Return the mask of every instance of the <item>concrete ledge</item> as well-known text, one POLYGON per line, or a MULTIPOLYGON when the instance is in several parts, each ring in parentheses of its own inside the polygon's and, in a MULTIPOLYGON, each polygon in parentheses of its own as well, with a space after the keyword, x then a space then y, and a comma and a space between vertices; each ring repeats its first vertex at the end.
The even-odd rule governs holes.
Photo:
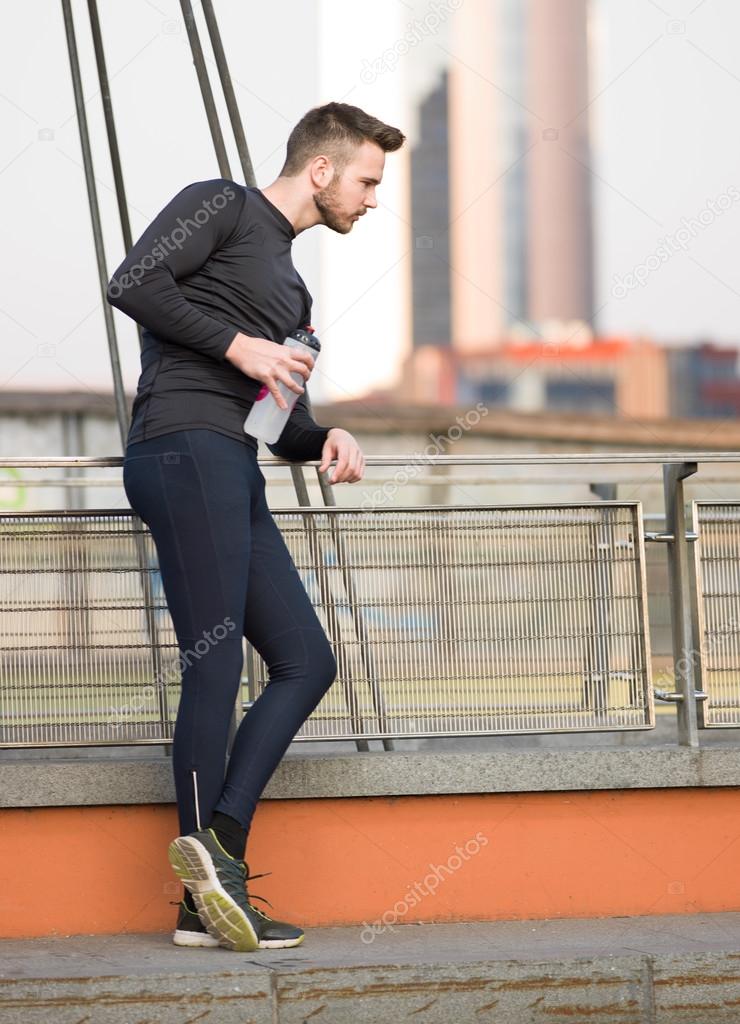
MULTIPOLYGON (((686 748, 672 746, 663 748, 599 748, 567 751, 441 752, 408 753, 378 751, 348 754, 289 755, 283 759, 264 792, 264 799, 290 799, 480 793, 534 792, 740 786, 740 747, 686 748)), ((33 807, 175 803, 175 798, 170 758, 142 759, 120 760, 14 760, 0 763, 0 807, 33 807)))
POLYGON ((105 1019, 112 1024, 155 1020, 160 1024, 182 1024, 183 1020, 222 1024, 298 1024, 315 1018, 325 1024, 372 1024, 393 1019, 445 1024, 452 1020, 502 1024, 543 1024, 566 1019, 574 1024, 729 1024, 736 1021, 740 995, 740 913, 588 920, 570 919, 399 925, 367 940, 357 928, 308 929, 304 944, 294 949, 237 954, 224 949, 190 950, 172 946, 169 934, 80 937, 0 942, 0 1020, 5 1024, 44 1024, 51 1014, 56 1024, 105 1019))

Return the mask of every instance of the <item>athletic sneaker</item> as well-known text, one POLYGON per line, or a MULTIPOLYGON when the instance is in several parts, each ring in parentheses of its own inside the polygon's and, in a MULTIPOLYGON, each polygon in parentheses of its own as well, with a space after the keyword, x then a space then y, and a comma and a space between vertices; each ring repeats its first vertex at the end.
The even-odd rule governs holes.
POLYGON ((241 952, 250 952, 258 948, 283 948, 296 946, 304 940, 304 932, 296 926, 272 919, 251 904, 246 885, 248 880, 262 875, 249 876, 247 866, 243 860, 231 857, 222 847, 213 829, 208 828, 174 839, 169 847, 168 856, 174 871, 192 895, 200 919, 211 936, 218 940, 219 945, 241 952))
POLYGON ((174 905, 179 905, 178 917, 173 937, 173 943, 180 946, 195 947, 217 947, 219 943, 218 939, 208 933, 197 912, 191 911, 183 901, 169 901, 174 905))

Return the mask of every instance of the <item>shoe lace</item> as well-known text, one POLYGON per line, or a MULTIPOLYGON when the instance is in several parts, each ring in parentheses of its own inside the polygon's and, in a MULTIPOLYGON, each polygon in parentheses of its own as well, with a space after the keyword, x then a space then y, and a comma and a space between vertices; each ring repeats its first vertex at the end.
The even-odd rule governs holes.
POLYGON ((252 909, 267 921, 273 920, 259 908, 253 905, 251 901, 254 899, 260 899, 272 906, 271 902, 266 898, 255 894, 251 894, 246 886, 246 883, 253 879, 266 876, 273 872, 266 872, 250 875, 246 873, 246 865, 245 867, 245 878, 244 876, 246 898, 252 909))
POLYGON ((250 894, 247 887, 247 882, 272 873, 267 872, 249 875, 247 865, 241 859, 222 859, 218 865, 224 881, 237 890, 243 890, 247 902, 254 911, 267 921, 273 920, 251 902, 256 898, 273 906, 269 900, 256 894, 250 894))

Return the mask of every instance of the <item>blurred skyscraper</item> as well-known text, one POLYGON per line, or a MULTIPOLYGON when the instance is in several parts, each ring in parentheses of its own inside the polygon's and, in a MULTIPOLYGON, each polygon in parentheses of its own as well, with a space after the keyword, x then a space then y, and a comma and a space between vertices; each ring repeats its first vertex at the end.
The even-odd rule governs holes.
POLYGON ((456 355, 494 351, 512 334, 547 332, 554 322, 593 321, 593 233, 589 166, 587 0, 498 0, 466 0, 451 21, 449 71, 421 104, 419 140, 412 154, 414 318, 414 346, 450 345, 456 355))
POLYGON ((414 234, 413 242, 413 341, 448 346, 451 342, 450 268, 448 223, 450 219, 449 192, 448 110, 447 74, 443 73, 437 86, 421 103, 419 113, 419 140, 411 155, 411 175, 412 183, 411 206, 413 226, 423 226, 425 233, 414 234))
POLYGON ((588 82, 587 0, 528 0, 526 102, 532 113, 528 119, 529 134, 527 158, 527 318, 538 325, 550 319, 591 321, 593 316, 593 261, 588 110, 589 105, 588 82))

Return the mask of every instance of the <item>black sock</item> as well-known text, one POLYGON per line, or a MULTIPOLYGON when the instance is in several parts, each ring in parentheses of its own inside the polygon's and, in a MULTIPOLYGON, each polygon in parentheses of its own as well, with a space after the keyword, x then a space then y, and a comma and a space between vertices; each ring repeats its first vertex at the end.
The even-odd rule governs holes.
POLYGON ((219 841, 228 854, 237 859, 243 859, 246 846, 247 831, 233 818, 215 810, 210 826, 215 833, 219 841))
POLYGON ((183 902, 188 910, 193 913, 197 914, 197 909, 193 900, 192 894, 185 888, 184 898, 183 902))

